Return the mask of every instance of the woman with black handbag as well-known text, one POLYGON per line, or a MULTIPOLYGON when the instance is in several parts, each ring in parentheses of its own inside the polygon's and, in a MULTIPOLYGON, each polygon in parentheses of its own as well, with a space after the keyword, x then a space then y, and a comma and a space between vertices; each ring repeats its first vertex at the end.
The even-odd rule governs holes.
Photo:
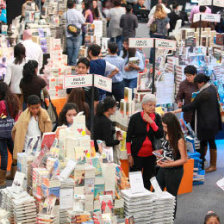
MULTIPOLYGON (((6 83, 2 82, 0 82, 0 153, 1 157, 0 178, 0 187, 7 185, 5 181, 6 177, 6 173, 8 162, 8 154, 7 147, 12 155, 13 152, 13 146, 14 148, 13 141, 11 135, 12 127, 13 129, 14 121, 17 119, 19 111, 19 100, 17 96, 11 92, 11 91, 6 83)), ((13 173, 13 168, 12 166, 11 172, 13 173)))

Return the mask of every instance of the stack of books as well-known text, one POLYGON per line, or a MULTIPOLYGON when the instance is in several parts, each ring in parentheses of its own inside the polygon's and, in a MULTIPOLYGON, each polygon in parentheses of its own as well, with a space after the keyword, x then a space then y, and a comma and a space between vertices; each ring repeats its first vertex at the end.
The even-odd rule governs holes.
POLYGON ((20 223, 35 224, 36 222, 37 212, 36 208, 35 199, 26 192, 23 192, 23 197, 19 197, 12 200, 13 202, 13 207, 14 217, 15 223, 20 223))
POLYGON ((175 201, 175 197, 167 192, 163 192, 160 194, 154 194, 154 204, 153 213, 151 221, 152 224, 156 224, 160 223, 167 224, 173 224, 174 222, 174 217, 175 201))
POLYGON ((137 193, 133 194, 131 191, 131 189, 126 189, 128 190, 122 190, 121 192, 123 197, 125 201, 125 213, 126 217, 134 217, 134 220, 136 224, 144 224, 151 223, 151 220, 153 216, 154 203, 153 202, 153 193, 147 190, 141 193, 137 193))
POLYGON ((126 217, 133 217, 136 224, 173 224, 174 222, 175 197, 170 194, 167 192, 163 192, 159 194, 153 193, 145 189, 145 191, 141 193, 132 193, 130 188, 126 190, 122 190, 122 195, 125 201, 125 213, 126 217))
POLYGON ((204 184, 205 178, 205 170, 202 169, 202 164, 201 166, 202 160, 200 158, 200 154, 199 152, 196 152, 192 153, 188 153, 188 157, 192 158, 193 160, 194 158, 194 164, 193 181, 193 185, 199 185, 204 184))

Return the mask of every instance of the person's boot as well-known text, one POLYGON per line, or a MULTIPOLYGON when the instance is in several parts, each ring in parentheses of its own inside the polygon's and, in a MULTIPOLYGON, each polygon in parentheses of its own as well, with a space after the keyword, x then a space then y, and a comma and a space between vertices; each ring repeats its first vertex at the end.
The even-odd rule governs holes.
POLYGON ((16 165, 12 165, 11 167, 10 174, 6 176, 6 179, 9 180, 14 180, 15 174, 17 170, 17 166, 16 165))
POLYGON ((0 187, 6 186, 6 170, 1 170, 0 168, 0 187))
POLYGON ((206 172, 207 173, 216 171, 217 154, 217 150, 215 149, 210 149, 210 166, 205 170, 206 172))

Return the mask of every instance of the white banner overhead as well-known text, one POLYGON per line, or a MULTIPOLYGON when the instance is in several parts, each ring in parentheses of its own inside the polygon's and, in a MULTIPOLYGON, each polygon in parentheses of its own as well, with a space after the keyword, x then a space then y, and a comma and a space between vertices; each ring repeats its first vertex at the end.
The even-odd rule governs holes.
POLYGON ((71 88, 76 88, 83 87, 92 86, 92 74, 86 74, 84 75, 74 75, 64 76, 64 83, 63 87, 64 89, 71 88))
POLYGON ((198 4, 202 6, 204 5, 204 6, 208 5, 212 5, 212 0, 198 0, 198 4))
POLYGON ((213 5, 216 6, 220 7, 224 7, 224 0, 213 0, 213 5))
POLYGON ((129 47, 132 48, 152 48, 153 46, 153 38, 129 38, 129 47))
POLYGON ((163 49, 171 50, 175 51, 176 49, 176 41, 163 39, 156 39, 156 48, 163 49))
POLYGON ((220 22, 221 18, 221 15, 219 14, 214 14, 200 13, 196 13, 198 14, 194 14, 193 22, 195 23, 200 21, 200 14, 201 16, 201 21, 214 22, 220 22))
POLYGON ((213 22, 220 22, 221 18, 221 15, 219 14, 212 14, 202 13, 202 21, 213 22))
POLYGON ((112 92, 112 79, 110 78, 104 77, 100 75, 94 75, 94 86, 98 88, 102 89, 108 92, 112 92))

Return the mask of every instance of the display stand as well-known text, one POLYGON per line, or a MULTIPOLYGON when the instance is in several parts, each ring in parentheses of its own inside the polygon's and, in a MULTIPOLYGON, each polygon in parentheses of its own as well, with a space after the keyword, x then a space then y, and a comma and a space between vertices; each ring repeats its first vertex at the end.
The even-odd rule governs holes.
POLYGON ((152 38, 129 38, 129 47, 132 48, 152 48, 153 50, 153 65, 152 84, 152 92, 153 94, 156 92, 155 85, 155 80, 156 62, 156 49, 164 49, 176 51, 176 41, 164 39, 152 38))

